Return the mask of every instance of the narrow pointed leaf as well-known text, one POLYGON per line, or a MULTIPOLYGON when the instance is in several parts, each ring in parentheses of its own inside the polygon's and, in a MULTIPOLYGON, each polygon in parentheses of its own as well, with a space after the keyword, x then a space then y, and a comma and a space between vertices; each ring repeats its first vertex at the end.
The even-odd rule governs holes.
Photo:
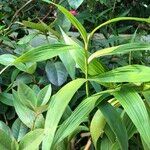
POLYGON ((95 148, 97 148, 97 142, 100 136, 103 134, 105 125, 106 123, 105 117, 103 115, 100 110, 97 110, 92 119, 90 126, 90 131, 93 143, 94 143, 95 148))
POLYGON ((62 124, 56 133, 56 135, 54 141, 54 145, 59 143, 60 142, 75 130, 84 120, 94 108, 96 105, 97 100, 99 102, 100 102, 106 97, 104 96, 98 95, 94 96, 96 95, 89 97, 82 101, 79 105, 74 111, 68 119, 62 123, 62 124))
POLYGON ((52 98, 49 105, 49 109, 46 116, 45 127, 45 132, 47 135, 43 142, 43 148, 44 150, 48 150, 51 149, 52 144, 55 132, 57 128, 59 122, 68 104, 77 90, 78 90, 85 81, 84 79, 76 79, 67 84, 56 93, 52 98), (69 92, 66 92, 67 91, 69 92))
POLYGON ((119 18, 114 18, 103 23, 98 26, 90 33, 90 37, 92 37, 95 32, 99 29, 109 24, 120 21, 130 21, 128 20, 134 21, 143 22, 150 23, 150 18, 144 18, 130 17, 117 17, 119 18))
POLYGON ((136 127, 141 136, 149 148, 150 148, 150 142, 149 138, 150 134, 150 119, 144 103, 140 96, 139 95, 134 89, 130 88, 123 88, 123 89, 119 91, 114 93, 115 98, 119 101, 124 108, 126 112, 131 119, 134 124, 136 127))
POLYGON ((126 129, 124 123, 123 123, 119 114, 111 104, 107 103, 103 103, 98 106, 101 111, 103 114, 105 118, 107 123, 108 123, 110 127, 113 131, 115 134, 120 145, 120 148, 123 150, 128 150, 128 137, 126 129))
POLYGON ((47 45, 34 48, 28 51, 19 57, 15 60, 15 64, 17 64, 19 62, 38 62, 46 60, 56 56, 69 50, 70 49, 74 49, 78 48, 76 47, 72 45, 72 46, 61 44, 50 44, 52 45, 47 45))
POLYGON ((149 78, 150 72, 150 67, 139 65, 131 65, 127 66, 121 67, 115 69, 99 75, 91 78, 91 80, 99 83, 106 82, 135 82, 146 82, 150 81, 150 76, 149 78))

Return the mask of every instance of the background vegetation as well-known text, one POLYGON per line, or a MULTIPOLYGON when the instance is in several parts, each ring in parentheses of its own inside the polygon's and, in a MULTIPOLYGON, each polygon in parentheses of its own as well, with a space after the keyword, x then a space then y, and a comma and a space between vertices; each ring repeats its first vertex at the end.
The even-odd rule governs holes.
POLYGON ((0 0, 0 149, 5 150, 23 150, 27 149, 34 150, 40 149, 45 150, 86 150, 90 149, 103 150, 120 150, 133 149, 146 150, 150 149, 150 120, 149 116, 150 112, 150 88, 149 84, 150 80, 150 70, 149 66, 150 62, 150 41, 149 37, 150 27, 150 4, 149 0, 80 0, 76 1, 72 0, 53 0, 53 4, 46 0, 22 0, 0 0))

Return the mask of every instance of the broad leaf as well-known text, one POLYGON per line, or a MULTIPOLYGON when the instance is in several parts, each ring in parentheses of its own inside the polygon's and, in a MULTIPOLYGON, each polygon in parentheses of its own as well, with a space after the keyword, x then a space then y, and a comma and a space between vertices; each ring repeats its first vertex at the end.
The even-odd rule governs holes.
POLYGON ((61 62, 57 62, 55 63, 51 62, 47 62, 45 70, 46 70, 46 73, 48 78, 50 82, 56 86, 60 86, 67 80, 68 74, 65 67, 64 66, 61 62))
POLYGON ((25 84, 21 82, 20 82, 18 86, 18 92, 17 90, 19 98, 21 102, 30 108, 30 107, 33 108, 37 106, 37 99, 36 95, 32 89, 28 86, 25 84))
POLYGON ((20 119, 16 119, 12 126, 11 131, 12 129, 12 133, 14 137, 16 140, 17 141, 19 142, 26 134, 28 131, 27 125, 26 127, 25 124, 22 123, 20 119))
POLYGON ((0 129, 0 149, 3 150, 11 150, 11 144, 12 140, 11 139, 5 132, 0 129))

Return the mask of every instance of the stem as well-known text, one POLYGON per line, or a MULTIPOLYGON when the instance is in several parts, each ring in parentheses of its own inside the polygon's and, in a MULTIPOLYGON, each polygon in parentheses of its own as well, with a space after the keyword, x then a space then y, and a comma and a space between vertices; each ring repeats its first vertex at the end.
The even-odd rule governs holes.
POLYGON ((90 150, 90 149, 91 143, 92 145, 91 139, 89 139, 84 149, 85 150, 90 150))
POLYGON ((89 90, 88 77, 88 44, 85 44, 85 50, 84 48, 85 52, 85 72, 86 86, 86 95, 88 98, 89 94, 89 90))
POLYGON ((1 75, 10 65, 8 65, 4 67, 0 72, 1 75))

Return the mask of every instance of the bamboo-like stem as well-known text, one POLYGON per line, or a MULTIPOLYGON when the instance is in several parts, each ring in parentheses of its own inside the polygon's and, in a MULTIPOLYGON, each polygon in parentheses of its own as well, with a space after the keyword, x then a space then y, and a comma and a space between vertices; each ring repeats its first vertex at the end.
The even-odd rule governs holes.
POLYGON ((85 52, 85 72, 86 86, 86 95, 88 98, 89 94, 89 89, 88 76, 88 45, 86 42, 84 50, 85 52))

